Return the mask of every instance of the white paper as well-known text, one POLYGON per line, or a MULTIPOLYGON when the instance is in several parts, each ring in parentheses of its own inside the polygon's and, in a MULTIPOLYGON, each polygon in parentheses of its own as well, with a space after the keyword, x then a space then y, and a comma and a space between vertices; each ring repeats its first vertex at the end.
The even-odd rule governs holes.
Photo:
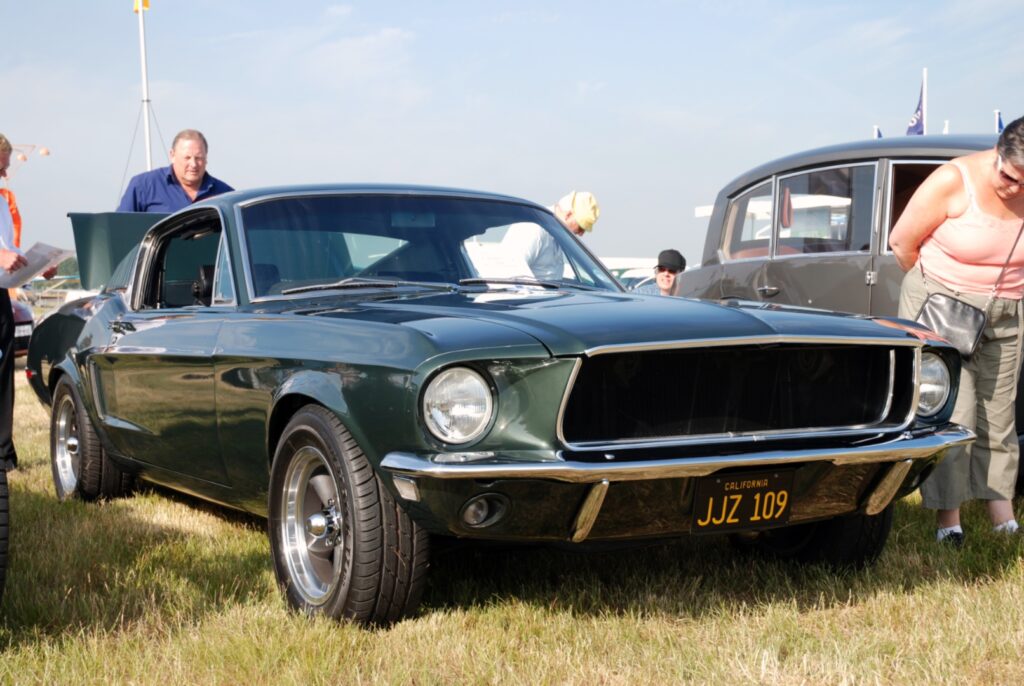
POLYGON ((75 255, 75 251, 65 250, 41 243, 36 243, 24 255, 27 261, 27 265, 10 273, 0 273, 0 288, 13 288, 21 286, 48 269, 58 265, 66 259, 75 255))

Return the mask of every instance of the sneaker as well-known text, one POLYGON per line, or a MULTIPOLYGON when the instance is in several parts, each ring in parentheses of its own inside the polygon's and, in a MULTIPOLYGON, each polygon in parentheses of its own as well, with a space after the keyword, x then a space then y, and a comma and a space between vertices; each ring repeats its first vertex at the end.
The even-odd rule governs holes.
POLYGON ((963 547, 965 538, 964 533, 954 531, 946 535, 939 543, 942 545, 950 546, 954 548, 959 549, 963 547))

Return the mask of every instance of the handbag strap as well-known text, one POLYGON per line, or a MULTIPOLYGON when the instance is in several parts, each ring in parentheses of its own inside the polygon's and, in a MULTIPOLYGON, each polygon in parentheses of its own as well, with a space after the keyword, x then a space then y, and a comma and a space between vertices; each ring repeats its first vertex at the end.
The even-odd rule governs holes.
MULTIPOLYGON (((1024 222, 1023 220, 1021 226, 1018 231, 1017 235, 997 278, 993 285, 984 309, 987 310, 994 299, 998 287, 1006 271, 1022 235, 1024 232, 1024 222)), ((924 276, 923 259, 919 256, 918 263, 922 276, 924 276)))
POLYGON ((1024 231, 1024 220, 1022 223, 1011 249, 995 283, 994 284, 990 295, 989 302, 990 302, 994 299, 997 288, 1005 272, 1019 242, 1022 234, 1024 231))

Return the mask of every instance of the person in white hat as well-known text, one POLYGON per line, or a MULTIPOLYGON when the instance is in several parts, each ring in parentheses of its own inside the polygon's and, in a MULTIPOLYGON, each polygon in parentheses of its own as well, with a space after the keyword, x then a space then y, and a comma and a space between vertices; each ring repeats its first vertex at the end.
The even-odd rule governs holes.
MULTIPOLYGON (((528 223, 519 223, 511 226, 503 242, 508 250, 523 257, 534 277, 540 280, 562 279, 564 267, 564 255, 553 236, 536 224, 528 223)), ((591 231, 601 212, 593 193, 573 191, 563 197, 550 209, 566 229, 578 236, 582 236, 591 231)))

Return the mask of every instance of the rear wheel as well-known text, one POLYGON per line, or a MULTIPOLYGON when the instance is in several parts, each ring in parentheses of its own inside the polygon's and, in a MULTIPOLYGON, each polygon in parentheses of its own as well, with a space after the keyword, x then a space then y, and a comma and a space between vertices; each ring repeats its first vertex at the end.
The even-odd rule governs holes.
POLYGON ((63 500, 74 497, 89 501, 99 498, 112 498, 124 495, 131 489, 132 477, 111 461, 104 451, 88 415, 76 395, 71 381, 64 375, 56 385, 51 413, 51 464, 53 478, 58 499, 63 500))
POLYGON ((742 548, 751 548, 783 558, 796 560, 806 563, 824 563, 836 568, 861 568, 874 563, 883 550, 891 530, 894 506, 890 504, 884 511, 872 516, 856 513, 816 522, 760 532, 756 534, 734 536, 733 541, 742 548))
POLYGON ((320 406, 306 406, 295 415, 286 428, 276 452, 271 473, 269 505, 269 534, 276 576, 290 606, 303 612, 371 624, 387 624, 415 611, 425 581, 429 555, 427 534, 411 521, 379 481, 367 459, 337 417, 320 406))

